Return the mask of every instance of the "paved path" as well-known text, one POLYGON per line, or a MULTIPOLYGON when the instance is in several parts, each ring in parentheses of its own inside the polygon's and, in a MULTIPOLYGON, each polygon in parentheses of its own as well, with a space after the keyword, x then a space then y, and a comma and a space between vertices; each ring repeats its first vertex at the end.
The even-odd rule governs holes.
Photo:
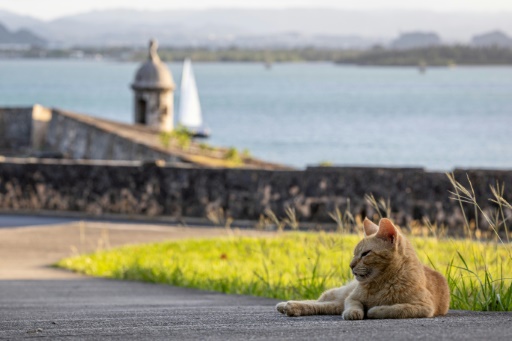
POLYGON ((344 321, 338 316, 321 316, 297 318, 284 317, 273 310, 275 300, 221 294, 167 286, 99 279, 77 280, 15 281, 0 281, 0 291, 2 295, 0 306, 0 338, 12 339, 26 337, 43 336, 53 340, 61 338, 72 339, 109 339, 124 340, 128 339, 207 340, 237 340, 260 339, 295 340, 334 339, 355 340, 410 340, 414 339, 431 340, 510 340, 512 336, 512 315, 501 313, 451 313, 448 317, 429 319, 344 321))
POLYGON ((47 225, 52 225, 61 224, 80 221, 80 219, 67 218, 61 217, 45 217, 31 216, 9 215, 0 215, 0 228, 25 227, 47 225))
MULTIPOLYGON (((362 340, 371 339, 409 340, 413 339, 432 340, 508 340, 512 338, 512 313, 488 313, 452 312, 446 317, 430 319, 344 321, 338 316, 322 316, 291 318, 280 315, 274 310, 275 300, 215 293, 161 285, 89 278, 47 267, 52 262, 77 250, 90 251, 102 244, 119 245, 127 243, 197 236, 226 235, 224 229, 188 229, 147 225, 142 227, 96 223, 73 223, 61 225, 0 230, 0 339, 15 339, 41 337, 52 339, 116 339, 231 340, 262 339, 295 340, 330 339, 362 340)), ((256 233, 249 230, 239 233, 256 233)))
POLYGON ((79 275, 51 268, 50 265, 62 258, 75 254, 90 252, 100 249, 135 243, 155 242, 170 239, 178 239, 198 237, 208 237, 225 236, 230 234, 251 235, 268 235, 270 234, 251 230, 234 230, 228 231, 223 228, 182 227, 150 224, 132 224, 108 222, 90 221, 83 222, 64 219, 42 218, 38 221, 38 217, 7 217, 0 215, 0 233, 0 279, 50 279, 73 278, 81 277, 79 275), (7 222, 18 228, 6 228, 7 222), (35 222, 40 226, 29 226, 35 222))

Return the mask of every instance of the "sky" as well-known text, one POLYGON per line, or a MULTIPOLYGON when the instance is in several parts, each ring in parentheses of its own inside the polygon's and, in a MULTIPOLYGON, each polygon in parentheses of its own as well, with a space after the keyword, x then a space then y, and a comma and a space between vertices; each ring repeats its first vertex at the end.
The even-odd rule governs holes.
POLYGON ((172 2, 168 0, 146 0, 142 1, 126 0, 89 0, 85 1, 67 0, 0 0, 0 10, 5 10, 46 20, 54 19, 62 16, 92 11, 119 8, 125 8, 145 10, 180 9, 234 8, 272 8, 307 7, 326 7, 342 9, 368 10, 375 9, 387 9, 391 10, 398 9, 444 11, 480 11, 484 12, 512 11, 512 0, 386 0, 262 0, 255 1, 241 0, 189 0, 185 2, 172 2))

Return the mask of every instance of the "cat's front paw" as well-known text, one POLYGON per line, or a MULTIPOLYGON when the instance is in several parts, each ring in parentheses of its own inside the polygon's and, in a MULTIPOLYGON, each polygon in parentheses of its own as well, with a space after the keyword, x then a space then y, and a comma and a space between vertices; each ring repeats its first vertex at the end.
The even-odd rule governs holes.
POLYGON ((304 315, 302 309, 304 308, 303 307, 300 303, 294 302, 287 302, 287 303, 284 309, 287 316, 292 317, 297 317, 303 315, 304 315))
POLYGON ((282 302, 277 304, 276 307, 277 311, 288 316, 292 317, 296 317, 300 316, 305 315, 303 311, 304 306, 297 302, 291 301, 287 301, 289 302, 282 302))
POLYGON ((276 305, 276 310, 281 313, 284 314, 286 314, 286 306, 288 302, 281 302, 276 305))
POLYGON ((364 317, 364 313, 362 310, 356 309, 348 309, 343 312, 342 316, 344 320, 362 320, 364 317))
POLYGON ((371 308, 370 308, 367 313, 368 318, 373 319, 382 319, 389 318, 388 308, 384 306, 376 306, 371 308))

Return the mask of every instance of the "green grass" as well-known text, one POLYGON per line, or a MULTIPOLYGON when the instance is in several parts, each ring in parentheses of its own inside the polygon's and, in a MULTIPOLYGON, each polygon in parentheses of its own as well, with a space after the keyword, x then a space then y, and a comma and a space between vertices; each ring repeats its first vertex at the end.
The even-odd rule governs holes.
MULTIPOLYGON (((124 247, 65 259, 59 262, 58 266, 90 275, 121 279, 138 280, 219 291, 226 293, 246 294, 283 299, 315 299, 326 289, 339 286, 352 279, 349 266, 353 249, 360 237, 355 235, 318 233, 294 233, 278 233, 275 237, 259 238, 233 237, 165 242, 154 244, 124 247)), ((477 242, 469 240, 447 240, 415 237, 411 238, 422 261, 443 273, 448 279, 452 294, 451 308, 481 311, 512 311, 512 249, 510 244, 477 242)))
POLYGON ((167 148, 173 143, 177 145, 184 150, 188 149, 192 141, 192 132, 184 126, 179 126, 170 132, 161 132, 159 135, 160 141, 165 148, 167 148))

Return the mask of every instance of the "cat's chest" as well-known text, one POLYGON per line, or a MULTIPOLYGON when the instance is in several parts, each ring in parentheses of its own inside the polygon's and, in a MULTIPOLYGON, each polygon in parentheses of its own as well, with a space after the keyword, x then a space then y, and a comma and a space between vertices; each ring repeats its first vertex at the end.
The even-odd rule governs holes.
POLYGON ((375 306, 386 305, 391 305, 399 303, 403 303, 407 302, 410 295, 410 290, 399 285, 392 285, 381 290, 370 292, 363 294, 361 298, 361 302, 367 310, 375 306))

